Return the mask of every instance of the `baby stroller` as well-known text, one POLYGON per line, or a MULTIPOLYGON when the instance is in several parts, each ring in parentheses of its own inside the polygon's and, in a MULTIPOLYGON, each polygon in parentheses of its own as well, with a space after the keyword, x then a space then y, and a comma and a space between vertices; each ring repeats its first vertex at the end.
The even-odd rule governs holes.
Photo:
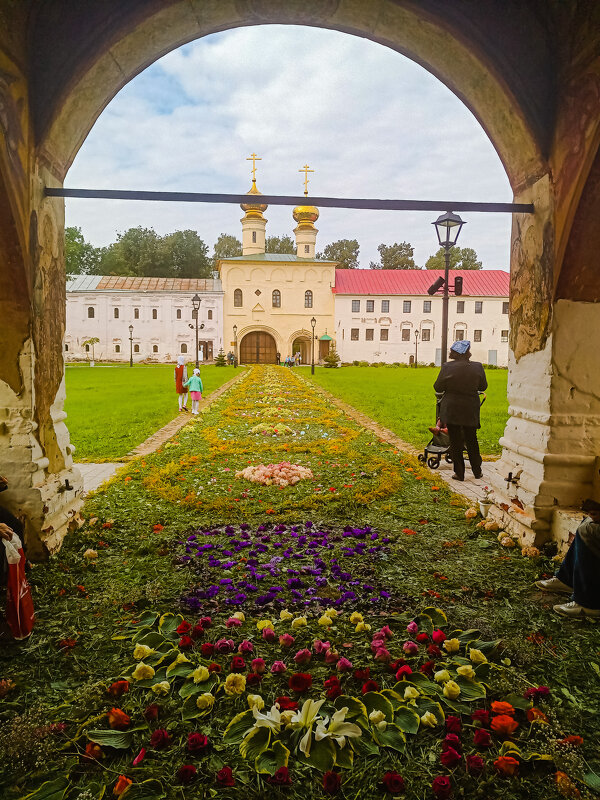
MULTIPOLYGON (((436 429, 431 429, 433 436, 425 447, 424 452, 418 455, 419 463, 426 464, 432 469, 437 469, 441 462, 443 456, 447 464, 451 464, 452 460, 449 453, 450 443, 450 439, 446 429, 439 428, 438 423, 440 419, 440 405, 443 393, 436 393, 436 427, 439 433, 433 431, 436 429)), ((480 400, 480 407, 485 402, 486 396, 484 392, 479 392, 480 400)))

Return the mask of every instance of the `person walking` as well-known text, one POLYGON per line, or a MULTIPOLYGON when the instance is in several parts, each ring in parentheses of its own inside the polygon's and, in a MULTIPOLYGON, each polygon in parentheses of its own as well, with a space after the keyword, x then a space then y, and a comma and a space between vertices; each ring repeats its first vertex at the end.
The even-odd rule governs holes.
POLYGON ((482 462, 477 437, 477 430, 480 426, 480 407, 479 392, 483 392, 487 387, 487 380, 481 362, 471 362, 470 340, 459 340, 452 344, 449 355, 450 361, 443 364, 434 385, 434 391, 443 394, 440 405, 440 415, 442 426, 447 428, 450 441, 450 454, 454 468, 453 478, 459 481, 464 481, 465 469, 463 450, 466 444, 471 469, 475 478, 482 478, 482 462))
POLYGON ((188 378, 187 369, 184 356, 179 356, 177 360, 177 365, 174 370, 175 390, 178 395, 179 411, 187 411, 187 399, 188 391, 185 387, 185 382, 188 378))
POLYGON ((185 387, 189 387, 192 403, 192 414, 196 416, 199 412, 198 410, 199 402, 202 398, 203 385, 200 376, 200 369, 195 368, 192 375, 184 384, 185 387))

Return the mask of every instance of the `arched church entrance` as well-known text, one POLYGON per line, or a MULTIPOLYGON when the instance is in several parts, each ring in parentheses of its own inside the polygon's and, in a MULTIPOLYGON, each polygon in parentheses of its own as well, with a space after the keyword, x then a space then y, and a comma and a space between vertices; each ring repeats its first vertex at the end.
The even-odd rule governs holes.
POLYGON ((277 348, 274 338, 269 333, 262 331, 255 331, 245 335, 242 340, 240 346, 240 355, 239 360, 241 364, 275 364, 277 348))
POLYGON ((311 347, 310 338, 306 336, 302 336, 295 338, 292 344, 292 356, 299 352, 300 354, 300 364, 307 364, 311 363, 311 347))

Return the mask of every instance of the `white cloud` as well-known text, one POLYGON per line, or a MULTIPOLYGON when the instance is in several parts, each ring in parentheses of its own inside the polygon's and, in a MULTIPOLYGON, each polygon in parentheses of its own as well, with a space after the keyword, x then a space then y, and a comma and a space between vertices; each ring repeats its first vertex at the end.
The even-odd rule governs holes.
MULTIPOLYGON (((298 169, 306 162, 315 169, 310 186, 312 195, 412 199, 510 201, 510 186, 495 150, 475 118, 447 88, 419 66, 391 50, 364 39, 330 31, 303 27, 259 26, 212 35, 170 53, 128 84, 103 112, 80 151, 67 178, 67 186, 243 193, 250 187, 250 164, 245 160, 251 152, 259 153, 258 187, 266 194, 300 194, 303 187, 298 169)), ((240 211, 237 206, 68 200, 67 223, 81 226, 86 237, 98 245, 114 240, 116 232, 136 225, 153 226, 160 234, 179 228, 195 228, 210 246, 223 230, 240 236, 240 211)), ((408 240, 415 246, 417 262, 422 264, 435 248, 435 235, 430 223, 436 214, 352 211, 323 208, 319 222, 318 249, 338 237, 359 239, 363 267, 377 258, 377 244, 408 240)), ((464 214, 468 222, 459 244, 475 247, 487 267, 508 267, 510 215, 464 214)), ((267 212, 269 234, 292 233, 291 208, 271 207, 267 212)))

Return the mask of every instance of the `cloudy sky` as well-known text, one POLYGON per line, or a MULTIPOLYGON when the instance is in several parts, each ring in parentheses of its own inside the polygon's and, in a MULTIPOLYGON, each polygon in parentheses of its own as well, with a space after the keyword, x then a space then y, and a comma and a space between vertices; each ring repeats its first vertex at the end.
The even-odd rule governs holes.
MULTIPOLYGON (((251 188, 250 163, 245 160, 253 151, 259 155, 257 185, 264 194, 302 194, 304 176, 297 171, 307 162, 314 170, 309 189, 316 196, 485 201, 511 201, 511 189, 496 151, 471 113, 444 85, 415 63, 376 43, 334 31, 294 26, 258 26, 211 35, 166 55, 128 84, 105 109, 80 150, 64 184, 69 187, 241 193, 251 188)), ((67 200, 67 224, 80 226, 86 238, 97 246, 113 242, 117 232, 138 225, 154 228, 160 234, 187 228, 195 229, 211 248, 221 231, 241 237, 239 206, 221 205, 67 200)), ((434 213, 374 212, 322 208, 316 250, 339 238, 359 240, 361 267, 378 259, 377 244, 410 241, 419 267, 435 249, 434 213)), ((466 222, 459 244, 475 248, 487 268, 508 268, 510 215, 463 213, 466 222)), ((271 207, 267 211, 267 235, 291 234, 294 224, 289 207, 271 207)))

